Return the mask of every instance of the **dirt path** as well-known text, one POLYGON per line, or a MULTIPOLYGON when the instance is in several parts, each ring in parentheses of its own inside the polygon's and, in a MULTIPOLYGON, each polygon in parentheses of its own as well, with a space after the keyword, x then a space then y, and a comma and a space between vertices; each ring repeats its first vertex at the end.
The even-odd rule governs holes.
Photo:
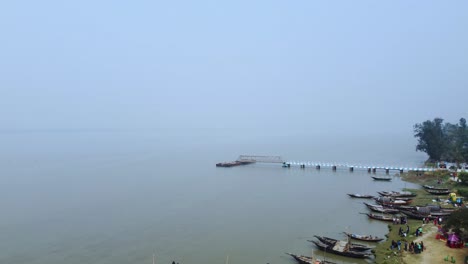
POLYGON ((409 253, 404 257, 405 263, 451 263, 450 260, 452 256, 453 256, 457 264, 463 264, 465 256, 468 256, 468 248, 460 249, 453 249, 446 246, 444 241, 439 240, 435 239, 438 228, 435 226, 429 224, 424 227, 425 234, 421 237, 414 240, 418 242, 423 241, 426 250, 420 254, 413 254, 409 253), (449 257, 449 261, 447 262, 443 260, 448 256, 449 257))

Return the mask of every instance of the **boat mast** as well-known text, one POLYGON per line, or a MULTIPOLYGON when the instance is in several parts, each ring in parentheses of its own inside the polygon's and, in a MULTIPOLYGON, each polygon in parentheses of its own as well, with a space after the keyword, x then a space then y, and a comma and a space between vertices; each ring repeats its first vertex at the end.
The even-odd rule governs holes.
POLYGON ((153 254, 153 264, 155 264, 155 254, 153 254))

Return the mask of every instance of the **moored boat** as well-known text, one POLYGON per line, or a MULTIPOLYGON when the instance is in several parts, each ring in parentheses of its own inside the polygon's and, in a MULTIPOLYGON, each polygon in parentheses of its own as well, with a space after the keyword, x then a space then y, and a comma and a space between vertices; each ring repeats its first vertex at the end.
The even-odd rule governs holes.
POLYGON ((363 203, 372 211, 382 213, 390 214, 394 214, 399 213, 399 210, 394 208, 388 208, 381 205, 375 205, 367 203, 363 203))
POLYGON ((353 198, 361 198, 370 199, 375 197, 372 195, 355 194, 354 194, 346 194, 353 198))
POLYGON ((378 203, 382 205, 389 205, 393 206, 400 205, 407 205, 411 203, 413 201, 411 200, 406 200, 396 199, 389 197, 380 197, 378 198, 374 198, 374 200, 378 203))
POLYGON ((391 197, 395 198, 410 197, 416 197, 417 194, 416 193, 408 192, 404 192, 386 191, 379 191, 381 192, 377 192, 382 196, 391 197))
POLYGON ((317 247, 318 248, 328 253, 328 252, 331 253, 343 256, 357 258, 366 258, 370 256, 372 254, 350 250, 347 242, 345 241, 340 241, 333 246, 317 241, 313 240, 315 241, 312 241, 317 247))
POLYGON ((448 188, 436 187, 428 185, 424 185, 422 186, 426 189, 433 190, 449 190, 448 188))
POLYGON ((324 260, 316 259, 314 261, 314 258, 302 255, 298 255, 290 253, 285 253, 285 254, 289 255, 295 259, 301 264, 337 264, 334 262, 332 262, 324 260))
POLYGON ((374 180, 381 181, 390 181, 393 179, 390 177, 383 177, 371 176, 374 180))
POLYGON ((370 242, 378 242, 383 240, 385 238, 382 238, 370 235, 361 235, 344 232, 348 237, 353 239, 370 242))
POLYGON ((365 214, 368 215, 369 218, 383 221, 387 221, 392 222, 394 219, 394 217, 390 216, 381 215, 370 213, 365 214))
POLYGON ((431 215, 427 214, 422 214, 417 212, 405 210, 401 210, 401 212, 409 218, 420 220, 424 219, 425 218, 429 218, 431 219, 436 218, 431 215))
MULTIPOLYGON (((365 245, 354 243, 349 243, 349 249, 353 251, 364 251, 372 249, 373 248, 365 245)), ((316 236, 313 237, 315 237, 320 241, 325 244, 333 246, 334 245, 338 242, 341 240, 339 240, 327 237, 314 235, 316 236)), ((308 240, 309 242, 313 242, 312 240, 308 240)))
POLYGON ((445 195, 450 193, 450 189, 449 191, 448 189, 442 190, 426 189, 427 192, 433 195, 445 195))

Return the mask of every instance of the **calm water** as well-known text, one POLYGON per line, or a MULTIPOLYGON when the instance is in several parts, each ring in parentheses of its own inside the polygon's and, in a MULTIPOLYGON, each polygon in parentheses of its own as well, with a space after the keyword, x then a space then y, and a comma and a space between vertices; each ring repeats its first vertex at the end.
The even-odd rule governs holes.
MULTIPOLYGON (((420 165, 425 158, 422 154, 414 152, 414 140, 410 137, 393 137, 389 140, 366 136, 343 139, 304 136, 293 139, 277 137, 232 141, 227 137, 208 138, 201 134, 164 136, 157 133, 103 132, 56 132, 0 133, 0 204, 2 212, 0 219, 0 263, 13 264, 96 263, 151 263, 154 251, 158 263, 169 263, 173 260, 182 264, 207 264, 224 263, 228 254, 231 263, 296 263, 283 252, 324 255, 307 242, 315 234, 344 238, 341 232, 346 231, 384 236, 387 224, 369 220, 358 212, 367 212, 361 200, 349 199, 345 193, 374 193, 380 190, 395 190, 414 186, 395 177, 392 182, 374 182, 364 170, 356 172, 290 168, 285 170, 278 165, 254 165, 231 168, 215 168, 215 162, 234 160, 239 154, 280 155, 291 160, 331 161, 397 165, 420 165)), ((367 263, 363 261, 326 255, 338 263, 367 263)))

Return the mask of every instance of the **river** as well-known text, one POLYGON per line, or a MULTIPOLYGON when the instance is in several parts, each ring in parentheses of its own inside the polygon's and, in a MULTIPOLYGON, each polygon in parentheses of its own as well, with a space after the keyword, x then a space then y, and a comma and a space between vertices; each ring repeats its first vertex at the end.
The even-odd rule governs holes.
POLYGON ((324 257, 339 263, 371 263, 372 259, 366 261, 338 257, 316 250, 309 240, 316 234, 344 239, 342 231, 383 236, 387 230, 385 223, 370 220, 358 212, 367 212, 363 201, 349 198, 346 193, 372 193, 381 190, 398 190, 405 187, 416 187, 391 173, 393 180, 389 182, 373 181, 367 171, 332 170, 328 168, 285 169, 273 164, 256 164, 231 168, 216 168, 214 163, 235 160, 239 154, 280 155, 285 159, 330 162, 346 162, 358 164, 420 166, 426 157, 414 151, 415 142, 410 136, 393 137, 389 140, 378 136, 340 137, 270 137, 255 139, 232 140, 228 137, 213 137, 185 134, 167 136, 156 132, 80 131, 32 131, 28 132, 5 132, 0 135, 0 206, 2 213, 0 220, 0 263, 11 264, 79 264, 152 263, 152 255, 156 254, 156 263, 205 264, 224 263, 228 255, 230 263, 262 263, 279 264, 296 263, 285 252, 324 257))

